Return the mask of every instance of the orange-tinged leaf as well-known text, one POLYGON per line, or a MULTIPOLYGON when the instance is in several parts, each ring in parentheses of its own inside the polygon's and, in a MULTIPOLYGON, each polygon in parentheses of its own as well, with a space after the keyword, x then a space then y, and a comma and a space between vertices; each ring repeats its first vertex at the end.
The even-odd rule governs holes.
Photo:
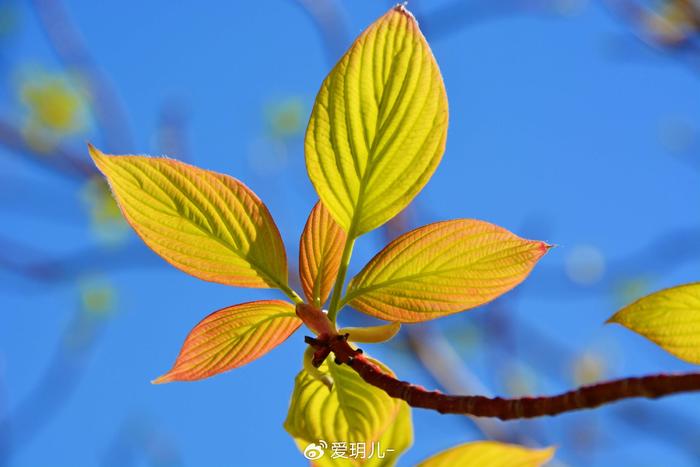
POLYGON ((429 180, 440 161, 444 150, 448 123, 448 103, 440 71, 431 51, 414 18, 403 5, 398 5, 376 21, 359 37, 326 78, 317 96, 305 137, 306 166, 311 180, 325 206, 348 235, 354 238, 381 225, 404 209, 429 180))
POLYGON ((554 448, 536 449, 527 448, 522 446, 492 441, 481 441, 462 444, 441 452, 418 464, 419 467, 539 467, 550 461, 554 454, 554 448))
POLYGON ((535 264, 550 247, 545 242, 525 240, 498 226, 478 220, 460 219, 429 224, 400 236, 377 254, 349 284, 344 302, 363 312, 381 319, 406 323, 425 321, 472 308, 492 300, 516 286, 528 275, 535 264))
POLYGON ((307 300, 312 304, 320 308, 327 299, 331 290, 339 268, 342 250, 346 239, 346 234, 334 220, 320 200, 311 211, 300 240, 299 265, 299 272, 302 285, 307 300))
POLYGON ((189 381, 203 379, 244 365, 262 356, 288 338, 303 322, 295 315, 294 306, 287 302, 276 300, 268 300, 245 303, 233 306, 214 312, 197 324, 187 337, 173 367, 169 372, 153 381, 156 384, 177 381, 189 381))
POLYGON ((691 363, 700 364, 700 282, 673 287, 653 293, 640 299, 617 312, 608 322, 620 324, 652 341, 673 355, 691 363))
POLYGON ((124 216, 148 246, 166 260, 181 270, 201 279, 236 286, 266 288, 287 286, 287 266, 286 255, 280 234, 267 208, 254 193, 239 181, 229 176, 202 169, 170 159, 140 156, 109 156, 90 146, 90 153, 99 169, 104 173, 124 216))

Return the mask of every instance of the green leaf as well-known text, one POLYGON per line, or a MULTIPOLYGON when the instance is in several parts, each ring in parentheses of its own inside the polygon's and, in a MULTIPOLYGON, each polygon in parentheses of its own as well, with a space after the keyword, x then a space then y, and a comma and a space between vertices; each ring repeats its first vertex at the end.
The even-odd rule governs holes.
POLYGON ((198 278, 229 285, 263 288, 274 287, 288 289, 286 253, 278 230, 267 208, 254 193, 239 181, 229 176, 202 169, 170 159, 140 156, 108 156, 90 145, 90 154, 98 167, 106 177, 124 216, 148 246, 172 265, 198 278))
POLYGON ((469 309, 485 303, 510 290, 524 280, 537 262, 551 247, 543 242, 523 239, 502 228, 486 222, 468 219, 459 219, 431 224, 401 235, 373 258, 358 275, 351 280, 344 302, 363 312, 381 319, 406 323, 424 321, 469 309))
POLYGON ((662 290, 642 298, 619 311, 609 319, 607 323, 618 323, 638 333, 657 344, 670 353, 688 362, 700 364, 700 282, 673 287, 662 290))
POLYGON ((246 303, 225 308, 209 315, 190 332, 173 367, 169 372, 153 381, 156 384, 178 381, 191 381, 206 378, 244 365, 264 355, 287 339, 303 322, 296 316, 294 306, 286 302, 277 300, 266 300, 246 303))
POLYGON ((331 290, 339 268, 342 250, 346 240, 346 235, 333 219, 323 203, 319 201, 311 211, 300 240, 299 265, 300 279, 307 301, 320 309, 327 299, 331 290))
POLYGON ((463 444, 439 453, 420 463, 418 467, 540 467, 551 459, 554 453, 554 448, 540 449, 531 449, 520 446, 492 441, 482 441, 463 444))
POLYGON ((354 238, 381 225, 404 209, 430 179, 444 152, 448 121, 448 103, 440 72, 431 51, 414 18, 403 6, 396 6, 375 22, 357 39, 324 81, 315 101, 305 140, 307 170, 320 198, 349 237, 354 238))
MULTIPOLYGON (((323 382, 304 370, 297 375, 288 413, 284 426, 294 439, 302 452, 312 443, 325 442, 327 446, 322 457, 313 460, 315 465, 330 466, 357 465, 378 466, 393 465, 404 450, 412 444, 413 434, 410 409, 405 402, 388 396, 385 392, 363 381, 357 373, 346 365, 338 365, 328 361, 320 367, 321 371, 329 374, 334 381, 331 390, 323 382), (376 453, 371 459, 363 459, 357 456, 353 459, 331 459, 333 443, 346 443, 346 451, 349 457, 351 445, 364 443, 367 457, 373 445, 376 453), (377 458, 380 449, 386 456, 382 459, 377 458)), ((386 367, 373 360, 386 372, 391 373, 386 367)))

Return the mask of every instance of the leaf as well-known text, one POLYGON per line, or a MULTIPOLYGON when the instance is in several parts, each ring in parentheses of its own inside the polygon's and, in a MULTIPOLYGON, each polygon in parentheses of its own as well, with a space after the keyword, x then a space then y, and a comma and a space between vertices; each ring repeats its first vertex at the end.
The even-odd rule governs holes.
MULTIPOLYGON (((302 452, 311 443, 319 443, 322 439, 327 445, 324 455, 314 460, 314 465, 325 466, 359 465, 374 466, 393 465, 402 452, 412 445, 413 433, 410 409, 404 401, 392 398, 381 390, 367 383, 350 367, 326 361, 319 369, 323 372, 329 373, 334 382, 331 390, 321 381, 303 370, 297 375, 288 413, 284 426, 296 442, 302 452), (379 448, 386 453, 385 459, 378 459, 375 454, 372 459, 331 459, 332 443, 344 443, 349 451, 351 443, 365 443, 367 457, 373 444, 377 454, 379 448)), ((386 367, 373 360, 386 372, 391 373, 386 367)))
POLYGON ((350 283, 344 302, 361 311, 381 319, 406 323, 425 321, 478 306, 492 300, 516 286, 528 275, 535 264, 551 246, 543 242, 523 239, 502 228, 486 222, 467 219, 460 219, 431 224, 409 232, 399 237, 378 253, 350 283))
POLYGON ((239 181, 229 176, 205 170, 170 159, 139 156, 107 156, 90 145, 90 153, 97 166, 105 175, 124 216, 148 246, 172 265, 198 278, 229 285, 263 288, 287 286, 287 266, 285 250, 278 230, 267 208, 254 193, 239 181))
POLYGON ((408 450, 413 445, 413 431, 411 409, 408 404, 402 403, 399 407, 399 411, 394 421, 383 434, 377 444, 378 449, 395 449, 390 453, 385 452, 386 456, 384 459, 374 458, 363 464, 367 467, 374 467, 393 466, 404 451, 408 450))
POLYGON ((463 444, 439 453, 420 463, 418 467, 540 467, 551 459, 554 454, 555 448, 537 449, 531 449, 516 445, 490 441, 482 441, 463 444))
POLYGON ((365 343, 378 343, 385 342, 393 338, 400 330, 401 324, 397 322, 393 322, 382 325, 366 327, 351 327, 343 328, 338 331, 340 335, 348 334, 348 340, 352 342, 365 343))
POLYGON ((242 366, 262 356, 288 338, 302 323, 294 311, 294 306, 286 302, 277 300, 251 302, 228 307, 210 314, 196 326, 187 337, 173 367, 169 372, 153 381, 156 384, 178 381, 191 381, 206 378, 242 366))
POLYGON ((609 319, 607 323, 618 323, 654 342, 670 353, 681 359, 696 364, 700 364, 700 282, 677 286, 659 291, 642 298, 622 309, 609 319))
POLYGON ((312 304, 320 308, 327 299, 333 286, 339 268, 342 250, 347 236, 334 220, 323 204, 319 201, 312 210, 306 224, 300 240, 299 269, 300 280, 307 300, 312 304))
MULTIPOLYGON (((401 454, 413 444, 413 433, 410 407, 406 404, 401 404, 399 411, 394 421, 376 443, 365 444, 367 457, 371 455, 371 458, 360 459, 358 455, 354 458, 334 458, 331 444, 320 459, 310 462, 313 467, 351 467, 355 466, 372 467, 385 467, 394 466, 401 454)), ((294 440, 302 453, 311 444, 299 439, 294 440)), ((348 457, 350 453, 348 444, 348 457)))
POLYGON ((448 121, 448 105, 441 74, 430 49, 414 18, 402 5, 393 8, 364 31, 323 82, 313 108, 305 140, 307 170, 319 196, 335 219, 352 239, 381 225, 405 208, 429 180, 441 159, 445 144, 448 121))

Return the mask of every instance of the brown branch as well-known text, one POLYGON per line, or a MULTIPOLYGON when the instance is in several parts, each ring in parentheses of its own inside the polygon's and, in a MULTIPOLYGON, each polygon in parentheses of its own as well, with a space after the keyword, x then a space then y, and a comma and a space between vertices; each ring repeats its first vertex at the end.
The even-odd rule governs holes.
POLYGON ((383 390, 392 397, 404 400, 412 407, 430 409, 441 413, 464 414, 479 417, 494 417, 503 420, 508 420, 551 416, 582 409, 589 409, 620 400, 639 397, 654 398, 685 392, 700 391, 700 373, 695 373, 634 377, 610 381, 584 387, 554 396, 514 398, 516 399, 491 398, 475 395, 447 395, 437 391, 430 391, 405 381, 401 381, 385 373, 362 355, 361 349, 353 349, 347 341, 347 336, 322 334, 317 338, 306 338, 306 342, 316 348, 318 357, 314 363, 320 365, 327 354, 331 352, 335 355, 335 363, 348 365, 360 375, 366 382, 383 390))
MULTIPOLYGON (((427 322, 419 326, 410 326, 405 329, 405 336, 409 347, 422 366, 432 377, 440 387, 451 393, 466 393, 476 391, 483 393, 489 392, 481 381, 469 371, 467 367, 443 335, 427 322)), ((469 417, 471 421, 486 439, 492 439, 500 441, 507 441, 512 440, 512 434, 504 430, 504 425, 497 421, 475 417, 469 417)))

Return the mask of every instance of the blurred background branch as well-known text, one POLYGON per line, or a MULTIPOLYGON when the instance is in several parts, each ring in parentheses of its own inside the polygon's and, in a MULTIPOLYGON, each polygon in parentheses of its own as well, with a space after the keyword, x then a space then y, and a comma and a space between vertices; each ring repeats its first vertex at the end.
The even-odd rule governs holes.
POLYGON ((103 140, 103 147, 105 151, 116 151, 120 153, 128 153, 132 152, 133 145, 125 109, 109 79, 94 62, 79 31, 74 25, 63 4, 60 0, 32 0, 32 5, 48 42, 65 68, 71 72, 78 73, 81 79, 87 88, 92 104, 92 109, 103 140))
MULTIPOLYGON (((18 93, 23 111, 3 111, 0 127, 0 146, 3 152, 21 156, 20 164, 24 161, 61 181, 80 184, 80 193, 61 191, 61 186, 37 185, 33 173, 0 172, 0 207, 11 214, 0 231, 0 266, 5 272, 0 283, 1 299, 15 302, 18 296, 26 299, 29 308, 47 290, 78 286, 80 281, 96 272, 121 277, 133 274, 138 285, 133 284, 125 292, 137 295, 137 303, 148 301, 151 295, 166 294, 173 288, 171 276, 166 276, 166 291, 155 292, 157 286, 142 288, 144 268, 155 274, 163 263, 130 235, 103 182, 94 176, 95 171, 84 150, 84 138, 96 136, 104 150, 116 152, 142 151, 143 147, 154 147, 160 153, 187 160, 204 157, 229 143, 223 134, 216 139, 206 133, 208 124, 197 127, 199 141, 189 141, 188 135, 191 123, 191 114, 202 107, 190 108, 189 99, 200 99, 198 103, 212 101, 221 102, 229 114, 244 114, 242 121, 255 121, 254 115, 259 115, 264 122, 260 129, 252 125, 233 129, 234 124, 223 127, 250 148, 247 165, 238 160, 205 161, 213 165, 219 164, 237 177, 260 177, 259 186, 278 196, 272 198, 275 212, 297 218, 302 211, 288 194, 295 193, 305 202, 313 203, 313 190, 300 183, 280 183, 281 175, 286 180, 303 174, 303 132, 317 83, 311 83, 301 91, 293 86, 292 68, 275 70, 283 77, 276 77, 282 89, 265 90, 267 99, 263 104, 248 95, 257 96, 255 88, 227 81, 226 85, 236 89, 236 99, 219 91, 211 96, 199 88, 189 94, 187 100, 166 100, 159 102, 150 115, 155 121, 155 129, 148 142, 141 141, 130 130, 131 120, 138 121, 135 114, 129 115, 128 109, 108 74, 97 65, 108 61, 103 48, 94 47, 88 36, 84 36, 64 3, 53 0, 31 0, 28 4, 36 19, 39 32, 58 61, 58 72, 50 71, 24 77, 18 93), (88 239, 67 252, 55 247, 59 237, 54 238, 53 231, 60 222, 61 229, 71 228, 68 235, 88 239), (25 218, 46 223, 29 224, 36 230, 44 229, 44 235, 28 235, 16 226, 28 222, 25 218), (207 138, 217 140, 207 147, 201 142, 207 138), (285 86, 293 87, 294 92, 287 92, 285 86), (278 93, 274 99, 268 96, 274 92, 278 93)), ((535 318, 518 315, 521 308, 529 308, 533 300, 540 304, 566 300, 568 304, 592 298, 615 301, 628 300, 646 291, 661 278, 678 274, 698 264, 700 253, 700 230, 693 223, 661 225, 661 221, 652 235, 648 232, 638 234, 643 241, 634 242, 635 247, 608 258, 604 249, 593 245, 563 245, 557 254, 566 259, 560 263, 549 262, 538 269, 538 276, 529 281, 514 295, 443 324, 406 326, 396 343, 388 344, 388 352, 394 352, 389 359, 401 362, 402 354, 407 360, 405 371, 421 371, 446 392, 515 395, 539 391, 543 388, 565 386, 601 377, 615 369, 617 354, 582 348, 572 336, 553 337, 542 331, 535 318)), ((697 439, 698 426, 691 413, 687 414, 677 406, 631 403, 600 414, 588 414, 570 418, 554 425, 531 422, 508 424, 486 420, 458 421, 459 431, 453 435, 462 441, 468 438, 490 438, 542 445, 552 443, 564 445, 562 457, 575 465, 596 463, 596 456, 613 455, 621 439, 625 439, 618 428, 622 427, 640 437, 645 433, 650 443, 659 443, 686 458, 698 460, 697 439)), ((521 31, 538 32, 550 21, 524 23, 522 19, 571 20, 572 36, 597 23, 587 17, 580 20, 574 15, 583 11, 586 2, 569 0, 548 1, 506 0, 498 3, 481 0, 429 2, 412 0, 410 6, 435 49, 455 63, 460 63, 465 37, 477 41, 473 47, 489 52, 508 48, 521 31), (485 37, 494 40, 500 35, 504 38, 497 44, 477 42, 485 37), (478 31, 493 27, 491 36, 479 36, 478 31), (572 26, 584 24, 574 31, 572 26)), ((10 405, 10 412, 3 411, 0 396, 0 451, 6 461, 17 456, 44 429, 57 418, 81 379, 89 369, 88 364, 105 332, 108 316, 96 317, 82 309, 73 315, 74 307, 65 305, 54 311, 72 317, 45 371, 37 370, 30 390, 10 397, 19 401, 10 405)), ((621 51, 620 58, 633 59, 637 49, 654 58, 650 64, 679 61, 692 70, 697 70, 697 9, 692 2, 657 2, 607 1, 603 4, 624 35, 623 40, 636 44, 621 51)), ((349 4, 328 0, 285 0, 291 7, 283 12, 301 12, 299 23, 286 30, 276 29, 270 40, 278 48, 298 34, 306 44, 293 65, 321 75, 321 67, 313 68, 309 61, 309 46, 314 39, 319 41, 326 61, 323 70, 334 63, 363 25, 355 16, 368 8, 353 4, 352 15, 347 11, 349 4), (314 28, 310 37, 303 36, 310 21, 314 28)), ((103 465, 182 465, 186 457, 184 453, 195 445, 195 440, 185 446, 176 436, 172 439, 161 430, 164 416, 156 412, 152 418, 135 409, 133 414, 113 427, 114 438, 101 445, 106 447, 100 459, 103 465)), ((251 42, 266 42, 249 31, 240 31, 243 44, 231 42, 226 30, 215 25, 218 16, 226 17, 224 11, 209 11, 209 15, 201 17, 190 11, 184 23, 174 23, 183 6, 163 5, 143 28, 155 36, 160 33, 189 34, 188 26, 199 32, 190 39, 194 53, 181 43, 172 46, 166 41, 158 44, 167 60, 182 55, 187 60, 210 53, 221 42, 228 55, 231 50, 246 50, 251 42), (206 27, 195 29, 196 21, 203 21, 206 27), (176 54, 168 54, 168 49, 179 46, 176 54)), ((697 126, 691 118, 680 136, 676 130, 672 131, 670 147, 660 147, 659 153, 682 152, 683 161, 697 169, 700 151, 697 126), (678 139, 683 140, 682 148, 678 148, 678 139)), ((433 220, 435 215, 426 208, 431 202, 419 200, 413 211, 389 227, 396 230, 384 232, 370 250, 375 251, 388 239, 411 227, 433 220)), ((139 317, 151 339, 164 339, 170 322, 179 328, 170 335, 180 339, 184 325, 168 313, 168 324, 152 322, 163 317, 159 309, 168 307, 159 302, 148 302, 155 318, 139 317)), ((449 91, 457 96, 455 102, 467 100, 458 87, 470 88, 468 97, 478 117, 469 123, 476 127, 475 133, 488 131, 478 126, 494 117, 488 113, 490 105, 479 107, 482 90, 474 91, 472 83, 455 83, 449 91)), ((216 384, 228 391, 237 379, 232 377, 228 386, 225 379, 202 384, 201 388, 174 389, 166 394, 176 394, 177 400, 188 400, 197 390, 213 401, 222 393, 209 393, 216 384)), ((247 73, 247 54, 233 57, 206 56, 212 68, 200 72, 203 77, 226 70, 218 62, 235 62, 235 73, 244 77, 247 73)), ((488 168, 494 150, 489 146, 468 164, 455 162, 447 171, 462 171, 466 174, 488 168)), ((131 24, 129 5, 125 5, 125 14, 119 19, 129 26, 113 41, 114 47, 126 47, 130 36, 139 37, 144 32, 131 24)), ((567 109, 572 126, 581 124, 583 118, 599 119, 607 94, 594 107, 595 111, 574 121, 575 115, 567 109)), ((524 72, 530 67, 545 66, 534 60, 545 51, 521 49, 533 63, 518 62, 524 72)), ((549 152, 560 158, 575 142, 560 142, 568 136, 551 134, 551 138, 567 150, 556 147, 549 152)), ((507 212, 494 210, 493 215, 508 219, 515 218, 521 208, 517 200, 511 200, 512 206, 507 212)), ((462 204, 474 203, 465 210, 470 213, 482 200, 459 198, 450 203, 451 208, 462 209, 462 204)), ((231 300, 230 291, 217 295, 216 290, 211 295, 218 297, 205 305, 197 303, 195 308, 220 305, 217 300, 231 300)), ((591 88, 600 92, 607 75, 600 70, 595 71, 603 77, 596 81, 597 75, 590 79, 591 88)), ((646 113, 650 104, 639 101, 628 111, 629 115, 646 113)), ((458 162, 464 143, 463 139, 452 147, 449 160, 458 162)), ((675 76, 658 89, 658 93, 666 96, 673 90, 663 86, 678 86, 679 80, 675 76)), ((519 137, 517 129, 507 127, 506 119, 499 116, 498 120, 515 140, 519 137)), ((6 56, 7 47, 0 51, 0 66, 15 66, 6 56)), ((498 86, 509 86, 508 82, 497 81, 489 92, 496 96, 502 93, 498 86)), ((9 351, 22 346, 14 342, 11 350, 0 349, 0 361, 3 351, 8 352, 7 360, 14 362, 17 357, 9 351)), ((136 341, 139 329, 126 329, 130 344, 136 341)), ((235 17, 247 12, 251 5, 241 5, 234 8, 235 17)), ((639 178, 648 181, 655 176, 664 181, 663 174, 640 174, 639 178)), ((198 309, 185 317, 185 321, 196 319, 204 310, 198 309)), ((621 201, 616 207, 619 216, 624 216, 627 208, 621 201)), ((70 5, 87 18, 89 9, 70 5)), ((185 63, 181 74, 197 74, 185 63)), ((176 80, 165 71, 162 84, 176 80)), ((256 86, 264 87, 264 76, 256 76, 256 86)), ((278 24, 288 25, 295 18, 283 17, 278 24)), ((144 98, 140 89, 131 96, 131 100, 144 98)), ((276 11, 266 11, 263 17, 269 19, 275 17, 276 11)), ((140 45, 145 48, 144 57, 154 53, 146 44, 140 45)), ((540 229, 547 228, 548 218, 535 226, 540 229)), ((517 164, 517 161, 504 159, 498 165, 517 164)), ((553 99, 565 99, 552 87, 553 99)), ((497 108, 495 112, 510 113, 512 109, 497 108)), ((563 36, 552 36, 552 42, 567 39, 563 36)), ((605 160, 604 170, 617 162, 605 160)), ((590 137, 587 127, 582 126, 580 132, 590 137)), ((224 420, 221 426, 230 428, 231 420, 224 420)), ((523 121, 526 131, 537 132, 523 121)), ((455 114, 453 118, 459 126, 461 116, 455 114)), ((577 173, 567 173, 560 176, 579 177, 577 173)), ((210 87, 210 82, 202 81, 201 88, 210 87)), ((533 91, 523 84, 523 94, 533 91)), ((175 419, 168 419, 169 427, 174 427, 175 419)), ((128 84, 117 83, 121 92, 128 84)), ((659 203, 674 202, 670 196, 659 203)), ((201 444, 208 449, 215 452, 211 444, 201 444)), ((365 320, 355 315, 349 315, 350 319, 365 320)), ((459 76, 459 68, 453 68, 454 76, 459 76)), ((512 106, 522 105, 521 101, 508 103, 512 106)), ((141 5, 135 10, 148 9, 148 5, 141 5)), ((694 223, 697 216, 685 215, 694 223)), ((8 379, 5 384, 10 388, 14 382, 8 379)), ((296 226, 282 226, 291 232, 296 226)), ((177 427, 175 436, 186 428, 177 427)), ((261 63, 271 59, 265 56, 260 58, 261 63)), ((258 54, 256 45, 250 55, 258 54)), ((646 189, 639 185, 628 189, 646 189)), ((366 15, 375 15, 377 11, 371 10, 366 15)), ((559 70, 552 69, 547 72, 554 74, 559 70)), ((210 125, 220 131, 222 126, 210 125)), ((161 297, 162 302, 167 303, 167 297, 161 297)), ((0 385, 4 375, 0 370, 0 385)), ((631 84, 623 81, 620 87, 631 84)), ((550 117, 558 117, 552 110, 550 117)), ((296 257, 290 250, 289 258, 296 257)), ((229 440, 234 434, 226 433, 229 440)))

